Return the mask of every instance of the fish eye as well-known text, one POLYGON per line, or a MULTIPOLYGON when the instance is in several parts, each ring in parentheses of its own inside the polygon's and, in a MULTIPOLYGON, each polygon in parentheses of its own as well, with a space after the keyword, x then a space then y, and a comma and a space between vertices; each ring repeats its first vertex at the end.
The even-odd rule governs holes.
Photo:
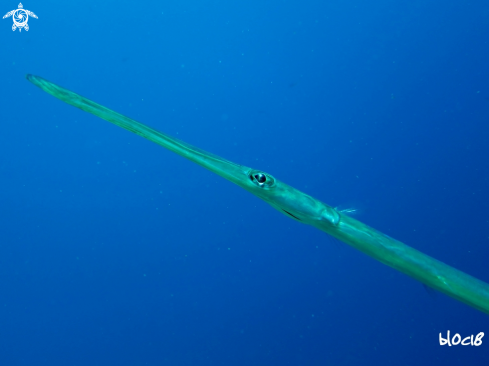
POLYGON ((249 175, 250 180, 256 185, 262 188, 269 188, 273 186, 275 182, 274 178, 270 175, 266 173, 259 171, 251 171, 249 175))
POLYGON ((266 181, 266 176, 264 174, 260 173, 254 175, 255 179, 260 183, 265 183, 266 181))

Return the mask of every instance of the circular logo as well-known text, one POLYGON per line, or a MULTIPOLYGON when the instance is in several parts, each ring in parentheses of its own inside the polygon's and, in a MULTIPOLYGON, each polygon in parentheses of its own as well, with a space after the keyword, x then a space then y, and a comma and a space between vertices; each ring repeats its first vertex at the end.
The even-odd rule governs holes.
POLYGON ((18 9, 14 12, 13 17, 13 21, 15 25, 16 26, 20 28, 24 27, 27 24, 28 20, 28 13, 23 9, 18 9))

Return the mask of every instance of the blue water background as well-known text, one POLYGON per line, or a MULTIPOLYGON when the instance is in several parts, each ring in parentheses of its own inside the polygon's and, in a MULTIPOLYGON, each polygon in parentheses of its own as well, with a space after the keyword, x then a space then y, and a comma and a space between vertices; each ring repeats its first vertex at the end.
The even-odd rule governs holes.
MULTIPOLYGON (((489 41, 489 3, 485 1, 281 1, 85 1, 30 1, 22 4, 40 18, 29 18, 29 31, 11 31, 12 17, 0 21, 0 365, 237 365, 489 365, 489 317, 445 295, 427 292, 421 284, 313 228, 291 220, 242 189, 155 144, 56 100, 23 79, 26 73, 39 75, 151 126, 232 161, 266 171, 285 182, 333 206, 359 208, 358 219, 434 257, 489 282, 489 41), (440 347, 439 332, 466 335, 486 333, 481 347, 440 347)), ((1 1, 2 14, 18 7, 15 1, 1 1)))

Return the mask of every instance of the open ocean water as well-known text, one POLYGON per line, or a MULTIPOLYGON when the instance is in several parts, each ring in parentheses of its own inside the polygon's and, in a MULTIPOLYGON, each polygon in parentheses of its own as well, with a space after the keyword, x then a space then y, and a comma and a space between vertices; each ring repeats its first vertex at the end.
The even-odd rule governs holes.
MULTIPOLYGON (((489 316, 440 293, 426 290, 423 285, 316 229, 291 220, 241 188, 155 144, 57 100, 26 81, 25 73, 38 75, 148 125, 232 161, 269 172, 282 181, 330 205, 358 209, 355 218, 427 254, 485 281, 489 282, 489 1, 423 1, 295 0, 65 1, 25 1, 22 7, 38 16, 28 18, 29 30, 12 31, 13 17, 0 20, 0 366, 165 365, 179 366, 440 365, 489 365, 489 316), (440 346, 439 333, 466 336, 485 333, 481 346, 440 346)), ((18 8, 18 2, 1 0, 1 15, 18 8)))

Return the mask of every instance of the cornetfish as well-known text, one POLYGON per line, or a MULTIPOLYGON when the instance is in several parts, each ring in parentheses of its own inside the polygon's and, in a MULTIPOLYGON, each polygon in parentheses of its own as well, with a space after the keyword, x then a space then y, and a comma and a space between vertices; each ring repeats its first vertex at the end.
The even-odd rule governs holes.
POLYGON ((417 280, 430 287, 448 295, 489 315, 489 288, 488 284, 452 267, 378 231, 334 208, 280 181, 268 173, 231 162, 220 157, 197 148, 191 145, 151 128, 37 76, 28 74, 25 78, 46 92, 63 101, 154 142, 196 163, 245 189, 266 202, 283 214, 293 219, 323 231, 385 264, 417 280))

